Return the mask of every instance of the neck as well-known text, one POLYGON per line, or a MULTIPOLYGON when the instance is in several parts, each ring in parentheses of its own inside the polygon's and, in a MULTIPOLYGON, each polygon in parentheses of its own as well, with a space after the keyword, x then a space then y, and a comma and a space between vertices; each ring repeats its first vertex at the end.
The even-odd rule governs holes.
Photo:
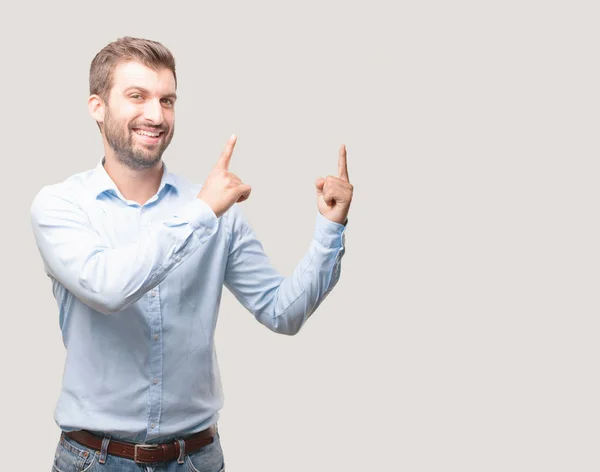
POLYGON ((104 167, 106 172, 113 181, 124 198, 134 201, 141 205, 143 205, 153 196, 157 193, 163 174, 163 165, 162 160, 152 167, 140 170, 135 170, 128 167, 123 164, 117 159, 107 153, 104 160, 104 167))

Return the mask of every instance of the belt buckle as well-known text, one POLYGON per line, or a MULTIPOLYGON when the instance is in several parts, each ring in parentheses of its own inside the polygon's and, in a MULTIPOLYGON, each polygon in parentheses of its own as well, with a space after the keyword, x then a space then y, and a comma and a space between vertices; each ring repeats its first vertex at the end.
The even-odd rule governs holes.
MULTIPOLYGON (((148 461, 138 461, 138 448, 140 449, 147 450, 151 450, 158 449, 160 445, 156 444, 135 444, 134 447, 134 462, 139 463, 148 463, 148 461)), ((155 461, 151 461, 149 462, 153 462, 155 461)))

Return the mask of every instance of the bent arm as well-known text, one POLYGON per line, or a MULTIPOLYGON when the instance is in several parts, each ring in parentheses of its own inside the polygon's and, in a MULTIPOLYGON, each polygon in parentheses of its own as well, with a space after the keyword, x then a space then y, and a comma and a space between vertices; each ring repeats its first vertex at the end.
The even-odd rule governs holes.
POLYGON ((109 247, 92 226, 83 210, 69 198, 46 186, 35 198, 31 206, 31 219, 34 235, 47 274, 59 282, 76 297, 92 308, 104 314, 112 314, 121 311, 141 298, 143 294, 157 285, 174 269, 182 263, 216 233, 218 220, 208 205, 198 198, 185 205, 177 215, 164 221, 157 229, 142 231, 137 242, 115 248, 109 247))
POLYGON ((330 221, 318 213, 314 235, 307 252, 289 277, 284 277, 274 269, 250 226, 237 208, 225 277, 225 285, 248 310, 254 315, 257 320, 274 332, 291 335, 296 334, 307 320, 338 282, 341 270, 341 260, 345 252, 345 226, 330 221))

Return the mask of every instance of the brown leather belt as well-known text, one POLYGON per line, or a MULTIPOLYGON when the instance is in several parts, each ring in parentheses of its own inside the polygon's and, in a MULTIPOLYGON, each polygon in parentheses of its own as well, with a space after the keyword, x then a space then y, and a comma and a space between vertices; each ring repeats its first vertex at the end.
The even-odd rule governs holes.
MULTIPOLYGON (((109 454, 133 460, 137 463, 149 463, 175 460, 179 457, 180 451, 179 441, 174 440, 173 442, 154 444, 138 444, 118 441, 114 439, 110 439, 107 451, 109 454)), ((212 443, 216 430, 216 426, 212 426, 183 440, 185 444, 185 454, 190 454, 196 452, 206 445, 212 443)), ((84 430, 79 431, 65 432, 64 435, 89 448, 101 451, 103 437, 98 436, 84 430)))

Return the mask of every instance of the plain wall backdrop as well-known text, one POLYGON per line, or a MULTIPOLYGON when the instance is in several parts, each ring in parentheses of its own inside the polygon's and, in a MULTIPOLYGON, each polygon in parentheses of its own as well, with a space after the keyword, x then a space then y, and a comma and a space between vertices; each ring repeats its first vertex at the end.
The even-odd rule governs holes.
POLYGON ((258 2, 26 2, 5 7, 2 16, 2 182, 3 320, 0 446, 3 470, 49 470, 60 433, 52 415, 60 389, 65 355, 56 304, 31 232, 29 206, 41 187, 94 167, 102 156, 101 136, 87 111, 89 62, 109 41, 128 35, 161 40, 176 56, 179 81, 175 139, 163 157, 170 170, 202 183, 232 132, 239 136, 229 169, 253 187, 251 198, 242 207, 275 267, 288 276, 307 249, 313 232, 316 207, 315 178, 336 173, 339 144, 347 143, 350 181, 355 187, 340 283, 295 338, 275 335, 260 325, 225 289, 216 339, 225 393, 220 428, 228 472, 255 471, 596 471, 600 469, 599 298, 599 53, 598 2, 589 1, 482 1, 359 2, 326 1, 258 2))

